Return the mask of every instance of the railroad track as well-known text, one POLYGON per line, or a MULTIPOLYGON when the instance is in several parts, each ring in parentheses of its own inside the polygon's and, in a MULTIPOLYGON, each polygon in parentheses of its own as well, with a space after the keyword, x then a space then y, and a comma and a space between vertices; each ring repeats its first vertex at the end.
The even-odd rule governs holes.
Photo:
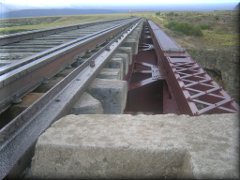
POLYGON ((0 75, 10 71, 27 63, 41 57, 70 45, 83 40, 99 33, 109 28, 113 28, 113 26, 127 21, 127 19, 120 19, 122 20, 109 21, 90 23, 75 25, 68 26, 43 30, 38 30, 6 36, 1 37, 0 42, 0 75))
MULTIPOLYGON (((18 60, 34 54, 59 45, 70 41, 93 33, 111 27, 115 24, 118 24, 122 22, 127 21, 127 19, 119 19, 121 20, 104 21, 89 23, 73 25, 54 28, 40 30, 36 30, 27 32, 17 33, 17 34, 1 36, 0 42, 1 48, 1 60, 14 60, 18 60)), ((4 61, 2 63, 4 66, 4 61)))
MULTIPOLYGON (((25 85, 21 83, 17 84, 13 87, 12 84, 13 79, 18 79, 23 76, 18 74, 25 74, 26 71, 33 71, 37 64, 43 63, 47 63, 47 59, 52 61, 60 56, 68 50, 73 48, 73 46, 81 45, 81 46, 92 38, 102 35, 106 32, 119 26, 122 24, 129 22, 129 20, 118 20, 116 21, 109 21, 102 23, 95 23, 89 24, 64 27, 59 28, 55 29, 45 30, 28 33, 22 33, 15 35, 5 37, 1 39, 0 44, 3 44, 0 48, 0 56, 2 64, 2 67, 0 67, 0 85, 1 89, 0 96, 0 112, 2 112, 9 107, 10 103, 16 101, 27 92, 25 89, 25 85), (18 89, 16 92, 17 87, 18 87, 23 86, 24 90, 18 89), (6 86, 11 82, 11 87, 6 86), (68 34, 72 34, 70 38, 68 34), (5 53, 8 56, 4 56, 5 53), (25 67, 25 70, 22 69, 25 67)), ((54 71, 60 71, 77 59, 82 54, 78 53, 73 55, 75 56, 68 60, 64 60, 64 64, 59 64, 60 66, 41 76, 41 80, 34 79, 35 83, 31 86, 28 85, 30 89, 44 79, 47 79, 57 73, 54 71)), ((99 42, 95 44, 94 43, 94 47, 99 45, 103 42, 99 42)), ((85 47, 87 51, 91 48, 85 47)))
POLYGON ((72 107, 94 79, 113 54, 123 42, 142 21, 138 18, 134 18, 123 20, 110 22, 111 25, 108 26, 100 24, 98 31, 68 42, 61 45, 27 58, 23 59, 17 63, 13 63, 2 67, 1 71, 2 73, 0 77, 1 85, 0 91, 2 116, 1 121, 5 121, 8 117, 9 111, 14 104, 20 103, 23 97, 41 85, 45 86, 47 82, 55 78, 59 79, 47 89, 45 89, 43 95, 35 101, 26 109, 16 114, 1 125, 0 136, 0 157, 1 161, 0 168, 0 178, 5 176, 22 156, 33 144, 41 133, 53 122, 64 115, 70 112, 72 107), (16 152, 16 147, 20 147, 16 152), (63 76, 60 74, 65 71, 63 76))

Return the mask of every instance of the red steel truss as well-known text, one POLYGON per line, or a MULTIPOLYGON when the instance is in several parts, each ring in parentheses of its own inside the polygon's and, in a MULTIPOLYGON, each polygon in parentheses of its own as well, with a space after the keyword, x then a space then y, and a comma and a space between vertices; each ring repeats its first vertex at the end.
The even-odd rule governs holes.
POLYGON ((238 104, 205 72, 201 66, 192 59, 186 51, 182 48, 173 40, 165 33, 163 32, 161 28, 151 21, 148 22, 153 40, 154 47, 158 58, 158 66, 165 70, 167 83, 169 88, 176 100, 180 113, 184 114, 195 115, 207 114, 216 113, 231 113, 238 112, 239 108, 238 104))

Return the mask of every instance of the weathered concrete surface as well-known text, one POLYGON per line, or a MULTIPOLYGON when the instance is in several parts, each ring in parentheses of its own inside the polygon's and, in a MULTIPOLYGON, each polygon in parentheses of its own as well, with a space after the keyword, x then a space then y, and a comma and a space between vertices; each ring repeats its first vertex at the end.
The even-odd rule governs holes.
POLYGON ((152 178, 169 178, 173 177, 192 178, 239 178, 238 159, 239 148, 238 143, 239 124, 237 115, 233 114, 223 114, 219 115, 204 115, 197 117, 191 117, 184 115, 179 116, 173 115, 139 115, 135 116, 127 115, 70 115, 63 118, 52 125, 39 139, 36 146, 35 156, 32 160, 32 177, 45 178, 152 178))
POLYGON ((132 52, 133 54, 137 54, 138 52, 138 46, 139 40, 134 38, 128 38, 123 44, 123 46, 128 47, 132 47, 132 52))
POLYGON ((119 80, 101 79, 96 78, 88 88, 88 92, 94 97, 100 101, 103 107, 105 115, 106 114, 119 114, 123 113, 124 110, 126 105, 127 93, 128 89, 126 81, 119 80))
POLYGON ((124 41, 123 46, 127 47, 131 47, 132 49, 133 56, 134 54, 135 56, 138 52, 138 48, 140 36, 142 31, 142 26, 143 28, 142 24, 138 26, 135 31, 133 31, 131 35, 124 41))
POLYGON ((104 79, 119 79, 119 80, 121 79, 121 75, 120 68, 103 68, 99 74, 98 74, 97 78, 104 79))
POLYGON ((130 62, 129 57, 127 53, 115 53, 113 57, 114 58, 122 58, 123 62, 124 70, 124 74, 125 76, 128 72, 129 60, 130 62))
POLYGON ((119 57, 117 58, 111 58, 111 60, 107 63, 105 67, 108 68, 115 68, 120 69, 120 79, 124 79, 123 78, 125 74, 125 67, 123 58, 119 57))
POLYGON ((128 56, 129 62, 128 63, 129 65, 132 64, 132 58, 133 54, 132 51, 132 47, 129 47, 125 46, 127 47, 122 47, 118 48, 117 52, 122 53, 126 53, 128 56))
POLYGON ((101 102, 96 99, 89 94, 85 92, 79 99, 73 107, 71 111, 71 113, 76 115, 81 114, 103 114, 103 108, 101 102))

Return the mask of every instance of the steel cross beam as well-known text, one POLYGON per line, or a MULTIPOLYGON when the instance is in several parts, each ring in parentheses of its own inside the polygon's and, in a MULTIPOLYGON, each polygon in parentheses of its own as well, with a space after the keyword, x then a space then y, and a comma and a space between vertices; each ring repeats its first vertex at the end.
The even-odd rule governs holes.
POLYGON ((180 113, 184 114, 195 115, 207 114, 216 113, 233 113, 239 111, 239 107, 237 103, 205 72, 201 66, 192 59, 186 51, 182 48, 172 39, 159 27, 151 21, 148 22, 153 39, 154 47, 156 51, 159 65, 165 68, 166 75, 166 79, 169 87, 175 98, 177 102, 180 113))
POLYGON ((130 87, 129 86, 129 91, 146 85, 150 84, 159 80, 165 79, 164 78, 164 77, 160 72, 157 66, 149 63, 143 62, 136 62, 134 63, 135 69, 134 67, 133 73, 148 74, 150 75, 150 77, 142 78, 144 79, 137 81, 139 82, 132 83, 130 87))

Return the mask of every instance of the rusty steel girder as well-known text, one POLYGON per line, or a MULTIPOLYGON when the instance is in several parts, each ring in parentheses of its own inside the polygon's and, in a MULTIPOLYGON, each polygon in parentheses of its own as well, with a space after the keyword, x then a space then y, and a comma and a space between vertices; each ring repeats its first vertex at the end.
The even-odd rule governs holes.
POLYGON ((217 84, 203 69, 198 63, 194 61, 186 51, 182 48, 172 39, 159 27, 154 23, 152 21, 148 21, 149 27, 153 40, 154 47, 158 58, 158 65, 165 70, 167 83, 171 92, 175 98, 180 112, 182 114, 196 115, 216 113, 233 113, 239 111, 239 107, 237 103, 228 95, 224 89, 217 84))
POLYGON ((143 27, 139 41, 138 52, 133 58, 132 64, 129 69, 129 75, 125 78, 128 82, 128 91, 127 102, 126 107, 124 112, 128 114, 135 114, 139 113, 152 114, 158 114, 163 113, 163 95, 162 97, 163 91, 163 87, 164 75, 161 70, 157 66, 157 59, 148 28, 146 22, 144 22, 143 27))

